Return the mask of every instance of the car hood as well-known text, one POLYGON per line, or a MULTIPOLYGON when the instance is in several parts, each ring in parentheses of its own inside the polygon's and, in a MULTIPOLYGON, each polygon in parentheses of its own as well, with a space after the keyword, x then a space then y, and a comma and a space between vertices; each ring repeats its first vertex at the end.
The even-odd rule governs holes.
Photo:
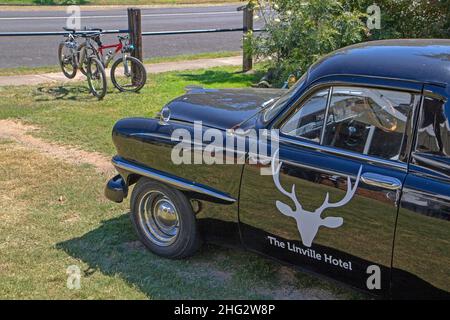
POLYGON ((220 90, 204 89, 194 89, 170 102, 167 106, 170 110, 170 119, 189 122, 200 121, 204 125, 225 130, 234 127, 239 124, 252 117, 263 108, 263 104, 271 99, 276 98, 283 94, 285 90, 275 89, 224 89, 220 90))

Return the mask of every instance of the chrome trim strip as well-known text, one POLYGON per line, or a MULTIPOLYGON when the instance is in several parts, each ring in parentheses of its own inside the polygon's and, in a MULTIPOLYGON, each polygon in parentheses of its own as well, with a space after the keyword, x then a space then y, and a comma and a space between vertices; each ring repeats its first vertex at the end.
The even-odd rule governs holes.
POLYGON ((326 108, 325 113, 323 126, 321 132, 320 140, 320 144, 323 144, 328 117, 329 113, 329 109, 331 104, 331 100, 334 89, 334 87, 332 86, 330 86, 327 99, 326 108))
POLYGON ((383 188, 391 190, 397 190, 401 188, 402 184, 400 180, 399 179, 370 172, 365 172, 367 173, 362 174, 361 179, 362 182, 366 184, 383 188))
POLYGON ((209 189, 203 187, 194 183, 196 182, 189 183, 173 178, 163 173, 157 172, 153 169, 149 168, 145 168, 135 164, 133 164, 116 156, 112 160, 112 164, 117 168, 132 172, 148 178, 163 182, 181 189, 191 191, 202 194, 225 201, 226 202, 233 203, 237 200, 223 193, 209 189))
POLYGON ((348 151, 337 149, 331 147, 323 146, 317 144, 305 142, 299 140, 295 140, 290 138, 284 137, 277 138, 273 137, 272 139, 281 142, 296 145, 317 151, 335 155, 342 156, 358 160, 366 161, 372 163, 380 164, 385 166, 392 167, 403 170, 407 171, 407 164, 378 158, 366 155, 364 155, 348 151))

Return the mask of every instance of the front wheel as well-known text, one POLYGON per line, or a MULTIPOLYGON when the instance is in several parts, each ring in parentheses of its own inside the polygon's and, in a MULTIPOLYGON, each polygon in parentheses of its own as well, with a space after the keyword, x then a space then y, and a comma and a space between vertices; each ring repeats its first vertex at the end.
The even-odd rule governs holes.
POLYGON ((115 61, 111 68, 111 80, 115 87, 122 92, 127 91, 133 92, 137 92, 142 89, 145 84, 147 79, 147 75, 145 67, 139 59, 129 56, 127 56, 125 59, 121 58, 115 61))
POLYGON ((94 57, 89 57, 87 65, 87 75, 88 85, 90 90, 92 94, 100 100, 106 95, 107 88, 107 84, 106 75, 103 65, 98 59, 94 57))
POLYGON ((201 242, 197 228, 196 219, 190 203, 184 194, 178 190, 169 187, 165 185, 142 177, 138 182, 133 191, 131 198, 131 218, 136 231, 144 245, 151 251, 158 255, 168 258, 177 259, 186 257, 192 255, 199 247, 201 242))
POLYGON ((77 61, 75 61, 75 57, 72 51, 66 44, 66 42, 63 42, 59 44, 58 51, 58 56, 59 64, 63 73, 66 77, 70 79, 74 78, 77 72, 77 61))

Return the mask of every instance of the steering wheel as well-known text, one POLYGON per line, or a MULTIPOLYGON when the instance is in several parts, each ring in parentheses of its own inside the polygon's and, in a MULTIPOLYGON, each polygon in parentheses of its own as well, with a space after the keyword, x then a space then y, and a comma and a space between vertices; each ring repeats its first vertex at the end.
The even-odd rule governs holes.
POLYGON ((366 126, 359 124, 354 120, 350 120, 346 128, 346 132, 343 134, 345 138, 343 140, 344 144, 349 147, 353 148, 358 145, 365 142, 364 139, 366 126))

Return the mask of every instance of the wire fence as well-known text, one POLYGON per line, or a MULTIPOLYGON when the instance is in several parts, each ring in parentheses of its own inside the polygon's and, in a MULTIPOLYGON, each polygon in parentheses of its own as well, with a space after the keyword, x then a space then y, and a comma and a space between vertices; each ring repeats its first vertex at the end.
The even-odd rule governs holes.
MULTIPOLYGON (((162 31, 146 32, 142 32, 142 36, 156 36, 167 35, 190 34, 213 33, 236 32, 243 32, 245 28, 221 28, 217 29, 206 29, 184 30, 162 31)), ((69 34, 71 32, 61 31, 50 32, 0 32, 0 37, 9 37, 32 36, 64 36, 69 34)), ((104 30, 100 33, 105 34, 116 34, 129 33, 129 29, 117 29, 115 30, 104 30)), ((92 31, 78 31, 74 33, 80 35, 92 33, 92 31)), ((263 32, 266 30, 262 28, 254 29, 253 28, 253 32, 263 32)))
MULTIPOLYGON (((128 33, 137 40, 136 43, 140 50, 142 46, 140 42, 139 38, 145 36, 156 36, 179 35, 197 34, 216 33, 239 32, 244 34, 250 31, 255 32, 263 32, 266 30, 262 28, 253 28, 253 10, 245 6, 238 8, 238 11, 243 11, 243 27, 239 28, 218 28, 204 29, 182 30, 163 31, 141 32, 140 29, 140 10, 128 8, 129 25, 129 29, 122 29, 104 30, 100 32, 103 34, 123 34, 128 33), (139 11, 138 16, 138 28, 135 27, 135 24, 130 24, 130 10, 139 11)), ((66 36, 73 32, 63 31, 52 31, 48 32, 45 31, 41 32, 0 32, 0 37, 30 37, 37 36, 35 37, 52 36, 66 36)), ((246 72, 252 68, 252 58, 244 52, 243 68, 246 72)), ((86 30, 75 31, 74 34, 81 35, 92 33, 94 31, 86 30)))

